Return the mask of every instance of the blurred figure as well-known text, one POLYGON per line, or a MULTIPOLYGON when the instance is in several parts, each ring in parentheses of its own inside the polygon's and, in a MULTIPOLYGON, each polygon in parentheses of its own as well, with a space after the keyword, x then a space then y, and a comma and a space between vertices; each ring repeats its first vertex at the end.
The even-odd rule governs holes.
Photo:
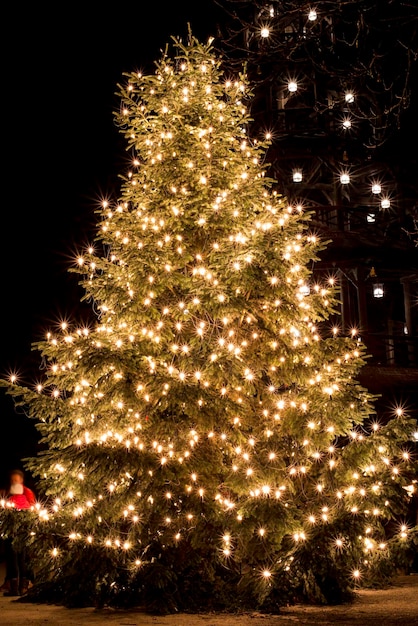
MULTIPOLYGON (((4 596, 17 596, 26 594, 32 581, 33 575, 28 564, 26 551, 25 547, 15 548, 14 543, 15 537, 7 536, 5 540, 4 550, 6 566, 6 573, 5 580, 1 588, 4 592, 4 596)), ((16 469, 9 472, 9 484, 8 488, 4 494, 6 501, 6 505, 19 510, 26 510, 31 508, 35 504, 36 500, 34 492, 24 484, 24 475, 23 471, 16 469)))

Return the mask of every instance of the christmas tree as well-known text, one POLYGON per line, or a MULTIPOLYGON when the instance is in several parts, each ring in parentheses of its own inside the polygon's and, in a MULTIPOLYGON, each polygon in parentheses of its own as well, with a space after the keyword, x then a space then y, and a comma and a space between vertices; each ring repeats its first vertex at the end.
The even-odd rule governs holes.
MULTIPOLYGON (((265 174, 267 142, 249 138, 251 89, 244 72, 227 77, 211 41, 204 45, 190 34, 186 43, 174 37, 149 76, 132 71, 118 88, 122 105, 114 118, 126 141, 131 164, 121 183, 120 198, 102 203, 96 243, 81 255, 72 270, 81 276, 83 299, 92 302, 97 319, 89 328, 67 323, 34 346, 42 358, 45 380, 34 389, 14 379, 2 382, 19 406, 24 406, 42 436, 43 451, 27 463, 45 497, 33 513, 28 528, 38 576, 28 598, 72 605, 140 605, 154 611, 254 608, 272 611, 295 599, 336 603, 350 597, 355 586, 390 568, 391 546, 407 545, 410 532, 404 527, 388 539, 384 525, 406 509, 413 464, 409 451, 417 424, 401 412, 383 426, 374 420, 373 396, 355 378, 367 355, 357 337, 337 337, 327 323, 339 300, 334 278, 305 290, 311 275, 309 265, 327 245, 309 229, 310 215, 274 191, 273 181, 265 174)), ((2 520, 10 519, 14 512, 5 507, 2 520)))

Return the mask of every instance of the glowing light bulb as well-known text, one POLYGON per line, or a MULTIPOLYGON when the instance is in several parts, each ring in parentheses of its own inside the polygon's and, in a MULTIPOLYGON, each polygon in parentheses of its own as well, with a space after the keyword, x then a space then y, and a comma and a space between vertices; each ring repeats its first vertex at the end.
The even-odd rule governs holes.
POLYGON ((261 28, 260 34, 262 38, 268 38, 270 34, 270 31, 268 27, 265 27, 261 28))
POLYGON ((350 180, 350 175, 346 172, 345 172, 340 175, 340 180, 341 184, 346 185, 344 184, 349 184, 350 180))
POLYGON ((298 90, 298 86, 296 81, 292 80, 288 82, 288 88, 289 92, 293 93, 297 91, 298 90))

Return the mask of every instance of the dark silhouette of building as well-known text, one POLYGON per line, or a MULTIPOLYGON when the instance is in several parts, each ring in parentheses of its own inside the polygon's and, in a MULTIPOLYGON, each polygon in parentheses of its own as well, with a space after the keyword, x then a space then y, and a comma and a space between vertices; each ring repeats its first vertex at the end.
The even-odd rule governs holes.
POLYGON ((369 0, 314 3, 253 0, 218 0, 227 15, 220 30, 220 45, 231 71, 244 63, 253 88, 251 134, 255 139, 269 133, 272 141, 268 154, 269 172, 276 181, 277 191, 285 196, 291 205, 299 205, 312 216, 310 227, 329 244, 312 267, 313 276, 330 275, 337 279, 340 290, 340 312, 331 320, 339 331, 348 334, 355 328, 371 355, 361 373, 361 381, 370 391, 382 395, 377 406, 382 417, 400 406, 418 418, 418 161, 416 156, 418 95, 417 40, 418 9, 398 2, 378 3, 369 0))

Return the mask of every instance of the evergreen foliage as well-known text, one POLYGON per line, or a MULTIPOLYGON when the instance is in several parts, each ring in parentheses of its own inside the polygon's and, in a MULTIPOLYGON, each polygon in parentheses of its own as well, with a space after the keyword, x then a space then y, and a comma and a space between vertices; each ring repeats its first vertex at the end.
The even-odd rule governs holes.
POLYGON ((310 264, 325 246, 309 229, 309 215, 279 196, 265 173, 266 143, 248 139, 250 89, 245 76, 225 77, 211 43, 203 44, 190 35, 187 44, 173 37, 151 75, 129 74, 118 88, 122 104, 114 119, 126 139, 131 168, 122 178, 120 199, 102 204, 97 240, 72 269, 82 277, 83 298, 94 303, 98 323, 87 329, 67 324, 35 346, 44 361, 45 383, 33 389, 14 380, 1 383, 37 424, 45 450, 26 464, 38 481, 44 501, 34 510, 28 538, 36 560, 37 579, 27 598, 31 601, 53 601, 69 606, 142 606, 153 612, 256 609, 274 612, 295 599, 334 604, 349 599, 360 579, 352 576, 357 569, 366 582, 375 558, 390 560, 389 542, 385 536, 385 522, 406 510, 413 463, 407 450, 417 424, 401 413, 383 427, 373 423, 373 396, 355 380, 367 354, 357 337, 336 337, 326 329, 339 295, 333 280, 306 293, 310 264))

